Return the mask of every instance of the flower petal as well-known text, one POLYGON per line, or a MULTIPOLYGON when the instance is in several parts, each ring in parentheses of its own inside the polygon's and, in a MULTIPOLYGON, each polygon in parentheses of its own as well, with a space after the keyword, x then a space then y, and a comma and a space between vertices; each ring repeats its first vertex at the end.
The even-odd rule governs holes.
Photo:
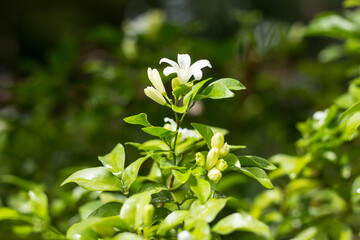
POLYGON ((191 63, 191 59, 189 55, 187 54, 178 54, 177 60, 178 58, 178 63, 181 69, 188 69, 190 67, 191 63))
POLYGON ((190 77, 191 79, 192 73, 189 71, 180 72, 182 71, 178 72, 178 77, 180 81, 180 84, 185 84, 189 81, 190 77))
POLYGON ((176 69, 180 69, 179 65, 174 61, 167 58, 162 58, 159 63, 160 64, 164 62, 169 64, 176 69))
POLYGON ((170 74, 175 73, 177 73, 178 72, 176 68, 168 66, 169 67, 166 67, 163 71, 164 75, 167 76, 170 74))
POLYGON ((212 67, 209 61, 204 59, 200 60, 199 60, 194 63, 190 68, 193 70, 199 70, 205 67, 207 67, 212 68, 212 67))
POLYGON ((201 70, 199 69, 194 69, 196 70, 192 70, 192 74, 193 74, 195 80, 200 80, 202 78, 202 74, 203 75, 201 70))

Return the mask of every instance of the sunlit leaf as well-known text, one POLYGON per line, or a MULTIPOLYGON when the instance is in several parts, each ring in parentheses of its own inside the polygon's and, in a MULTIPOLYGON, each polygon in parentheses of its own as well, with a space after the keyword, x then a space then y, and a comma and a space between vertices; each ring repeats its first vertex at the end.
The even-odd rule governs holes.
POLYGON ((229 90, 223 83, 217 82, 212 84, 211 84, 204 89, 201 94, 196 97, 197 100, 202 99, 209 98, 214 99, 218 99, 229 98, 234 96, 234 93, 229 90))
POLYGON ((204 139, 207 144, 210 149, 211 147, 211 139, 214 134, 211 128, 210 127, 203 124, 195 123, 190 124, 195 128, 204 139))
POLYGON ((272 163, 265 159, 260 157, 248 155, 246 156, 237 156, 242 166, 247 167, 258 167, 267 170, 272 170, 276 169, 276 168, 272 163))
POLYGON ((129 165, 124 171, 122 175, 122 178, 123 188, 126 194, 128 192, 132 184, 136 179, 137 178, 139 169, 144 162, 146 160, 150 157, 149 155, 138 159, 129 165))
POLYGON ((203 204, 198 200, 195 200, 190 207, 190 213, 192 217, 193 218, 200 219, 205 221, 208 223, 212 222, 220 211, 224 208, 227 201, 227 199, 219 199, 211 198, 203 204))
POLYGON ((235 213, 228 216, 220 220, 211 230, 222 235, 226 235, 231 233, 235 231, 243 231, 252 232, 259 235, 269 238, 271 237, 271 233, 269 227, 260 221, 256 219, 250 215, 244 212, 239 212, 241 213, 235 213))
POLYGON ((102 163, 104 167, 105 167, 111 172, 117 176, 121 176, 122 173, 124 168, 125 160, 125 151, 123 145, 119 143, 116 146, 110 153, 104 156, 99 156, 98 158, 102 163))
POLYGON ((201 203, 205 203, 208 198, 209 198, 211 191, 211 187, 210 183, 206 180, 205 179, 192 177, 189 181, 190 187, 193 192, 198 199, 199 199, 201 203))
POLYGON ((158 231, 156 231, 160 234, 164 234, 171 229, 182 223, 189 215, 189 211, 185 210, 178 210, 180 211, 175 211, 168 215, 160 225, 158 231))
POLYGON ((230 90, 243 90, 247 88, 237 80, 236 79, 228 78, 223 78, 218 80, 217 80, 210 84, 209 86, 217 83, 221 83, 222 84, 230 90))
POLYGON ((106 217, 115 216, 119 215, 122 205, 124 205, 118 202, 109 202, 99 207, 90 214, 89 217, 106 217))
POLYGON ((269 189, 273 189, 273 186, 268 176, 264 170, 260 168, 254 167, 244 167, 246 168, 241 168, 238 170, 248 176, 253 178, 263 185, 265 187, 269 189))
POLYGON ((147 115, 145 113, 142 113, 124 118, 124 121, 130 124, 139 125, 141 125, 145 127, 152 127, 152 125, 148 122, 147 115))
POLYGON ((73 174, 66 179, 61 185, 72 182, 76 183, 83 188, 92 191, 123 191, 121 181, 104 167, 96 167, 94 168, 89 168, 78 171, 73 174))

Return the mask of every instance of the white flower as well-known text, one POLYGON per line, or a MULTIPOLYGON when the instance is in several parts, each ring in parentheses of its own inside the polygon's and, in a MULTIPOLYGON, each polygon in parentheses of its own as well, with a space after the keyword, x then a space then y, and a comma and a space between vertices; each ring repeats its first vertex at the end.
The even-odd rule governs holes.
POLYGON ((323 111, 318 111, 313 114, 313 119, 318 121, 318 125, 321 126, 323 125, 328 114, 328 109, 327 109, 323 111))
POLYGON ((202 77, 202 73, 201 69, 205 67, 212 67, 209 61, 204 59, 202 60, 196 61, 192 66, 191 63, 191 59, 189 55, 187 54, 178 54, 178 64, 174 61, 167 58, 162 58, 159 63, 165 62, 171 65, 171 66, 166 67, 163 72, 165 76, 167 76, 172 73, 177 73, 177 75, 179 79, 181 84, 184 84, 188 82, 192 75, 193 76, 195 80, 200 80, 202 77))
POLYGON ((164 97, 162 96, 160 92, 153 87, 148 87, 144 89, 145 94, 154 101, 162 105, 166 105, 166 101, 164 97))
POLYGON ((181 232, 177 235, 178 239, 179 240, 193 240, 192 236, 191 236, 190 232, 184 230, 184 231, 181 232))
MULTIPOLYGON (((180 139, 181 141, 186 139, 189 138, 200 138, 200 137, 195 131, 184 128, 179 128, 179 133, 180 139)), ((176 131, 177 129, 177 124, 173 119, 166 117, 165 119, 164 117, 164 122, 170 124, 170 128, 172 131, 176 131)))
POLYGON ((147 72, 149 80, 150 80, 152 84, 156 89, 157 90, 162 94, 166 93, 164 86, 158 71, 159 70, 155 69, 148 68, 147 72))

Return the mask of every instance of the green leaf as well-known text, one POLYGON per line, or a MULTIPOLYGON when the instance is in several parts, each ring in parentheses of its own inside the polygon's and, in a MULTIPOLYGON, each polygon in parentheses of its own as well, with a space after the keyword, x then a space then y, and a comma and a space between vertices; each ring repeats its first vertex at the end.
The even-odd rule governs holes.
POLYGON ((178 225, 182 224, 184 220, 188 218, 189 214, 189 211, 185 210, 178 210, 180 211, 175 211, 168 215, 162 223, 161 223, 157 232, 162 235, 164 234, 171 229, 177 226, 178 225))
POLYGON ((360 112, 360 101, 356 103, 351 106, 351 107, 341 114, 338 120, 339 121, 341 121, 348 117, 349 117, 353 115, 358 112, 360 112))
POLYGON ((162 127, 146 127, 141 129, 143 130, 143 131, 153 136, 159 137, 161 138, 165 138, 170 136, 174 136, 175 134, 175 132, 164 128, 162 127))
POLYGON ((272 164, 272 163, 265 159, 260 157, 248 155, 249 156, 237 156, 242 166, 247 167, 259 167, 263 169, 270 170, 275 170, 276 168, 276 166, 272 164))
POLYGON ((205 202, 205 204, 201 204, 200 200, 195 200, 190 207, 190 213, 192 217, 193 218, 200 219, 205 221, 208 223, 212 222, 220 211, 223 209, 227 201, 227 199, 218 199, 212 198, 205 202))
POLYGON ((147 115, 144 113, 140 113, 140 114, 132 116, 131 116, 124 118, 124 121, 130 124, 139 125, 141 125, 147 127, 152 127, 152 125, 148 122, 147 115))
POLYGON ((110 237, 120 230, 121 231, 126 231, 128 228, 124 220, 121 219, 120 216, 113 216, 109 217, 101 218, 101 220, 97 222, 92 225, 92 229, 99 234, 100 234, 105 237, 110 237))
POLYGON ((191 225, 191 229, 189 227, 185 229, 189 230, 193 229, 192 230, 191 233, 192 239, 201 240, 212 240, 210 227, 209 225, 206 221, 198 220, 192 225, 191 225))
POLYGON ((308 27, 307 32, 308 35, 315 35, 342 38, 353 37, 357 37, 359 28, 353 23, 347 19, 340 16, 336 14, 328 14, 318 17, 312 21, 308 27))
POLYGON ((101 221, 101 218, 93 217, 84 220, 78 223, 73 224, 67 231, 66 235, 68 239, 73 240, 97 240, 98 236, 96 232, 91 228, 94 223, 101 221))
POLYGON ((19 214, 16 210, 10 208, 4 207, 0 207, 0 221, 3 220, 15 220, 19 219, 20 215, 19 214))
POLYGON ((211 148, 211 138, 212 138, 214 134, 211 128, 210 127, 203 124, 195 123, 190 124, 195 128, 204 139, 207 144, 209 148, 210 150, 211 148))
POLYGON ((238 158, 238 157, 237 156, 231 153, 229 154, 228 155, 224 157, 224 159, 228 164, 228 169, 226 170, 230 171, 232 170, 236 171, 239 171, 240 167, 241 169, 241 164, 238 158))
POLYGON ((173 199, 168 189, 165 185, 158 183, 144 183, 139 190, 139 192, 143 192, 147 191, 151 193, 152 200, 150 201, 153 203, 158 203, 173 202, 173 199))
POLYGON ((113 236, 112 240, 142 240, 144 239, 140 236, 133 233, 128 232, 125 232, 118 234, 114 237, 113 236))
POLYGON ((99 200, 94 200, 86 203, 79 207, 79 213, 81 220, 83 220, 89 217, 90 214, 98 208, 104 204, 99 200))
POLYGON ((107 170, 107 168, 103 167, 96 167, 94 168, 89 168, 78 171, 73 174, 66 179, 61 185, 61 186, 67 183, 71 182, 75 182, 81 187, 90 191, 123 191, 121 181, 107 170))
POLYGON ((144 162, 146 160, 151 156, 149 155, 138 159, 129 165, 124 171, 122 177, 123 188, 125 193, 129 193, 128 192, 132 184, 136 179, 138 174, 139 169, 144 162))
POLYGON ((250 215, 244 212, 239 212, 241 213, 235 213, 228 216, 220 220, 212 229, 212 231, 222 235, 226 235, 231 233, 235 231, 245 231, 254 233, 265 237, 266 238, 271 238, 271 233, 269 227, 260 221, 254 218, 250 215))
POLYGON ((126 224, 126 225, 130 227, 130 230, 136 230, 143 222, 145 205, 149 204, 151 200, 151 193, 149 192, 145 192, 141 193, 135 194, 126 200, 121 209, 120 213, 120 217, 126 224))
POLYGON ((171 211, 166 208, 161 207, 157 207, 156 209, 155 207, 155 210, 153 218, 153 222, 154 222, 165 219, 170 213, 171 215, 171 211))
POLYGON ((43 191, 37 190, 31 190, 28 192, 30 199, 30 203, 31 211, 37 216, 42 219, 46 221, 48 221, 49 217, 48 212, 48 200, 47 196, 43 191))
MULTIPOLYGON (((189 178, 191 174, 192 171, 190 169, 188 170, 184 173, 178 170, 172 170, 172 172, 175 178, 175 182, 179 185, 181 185, 185 183, 189 178)), ((175 186, 177 186, 176 184, 175 186)))
POLYGON ((124 205, 118 202, 109 202, 105 204, 104 204, 98 208, 89 215, 89 217, 108 217, 115 216, 119 215, 122 205, 124 205))
POLYGON ((205 203, 208 198, 209 198, 211 191, 211 186, 209 182, 207 180, 199 178, 191 177, 189 181, 190 187, 193 192, 198 199, 199 199, 201 203, 205 203))
POLYGON ((247 147, 243 145, 230 145, 230 149, 233 150, 244 149, 247 147))
MULTIPOLYGON (((357 176, 354 181, 352 185, 351 194, 351 201, 353 205, 354 203, 354 205, 360 202, 360 176, 357 176)), ((358 209, 360 208, 359 206, 358 209)), ((1 217, 1 213, 0 215, 1 217)))
POLYGON ((343 3, 343 5, 345 8, 360 7, 360 0, 345 0, 343 3))
POLYGON ((348 120, 346 126, 346 133, 348 137, 348 138, 350 141, 353 137, 356 131, 360 125, 360 112, 355 112, 348 120))
POLYGON ((184 96, 192 90, 192 86, 191 86, 188 84, 183 84, 179 85, 173 89, 173 94, 176 98, 180 98, 180 96, 184 96))
POLYGON ((205 88, 202 93, 195 98, 197 100, 208 98, 214 99, 218 99, 229 98, 234 96, 234 93, 229 90, 223 83, 218 82, 214 82, 205 88))
POLYGON ((268 176, 264 170, 260 168, 256 167, 247 167, 243 168, 240 168, 239 171, 252 178, 253 178, 263 185, 265 187, 269 189, 273 189, 273 186, 268 176))
POLYGON ((98 158, 102 163, 104 167, 105 167, 116 176, 121 176, 122 173, 124 168, 125 160, 125 151, 123 145, 119 143, 116 146, 110 153, 104 156, 99 156, 98 158))
POLYGON ((230 90, 243 90, 247 88, 237 80, 236 79, 228 78, 223 78, 218 80, 217 80, 210 84, 211 85, 218 83, 220 83, 224 85, 224 86, 230 90))

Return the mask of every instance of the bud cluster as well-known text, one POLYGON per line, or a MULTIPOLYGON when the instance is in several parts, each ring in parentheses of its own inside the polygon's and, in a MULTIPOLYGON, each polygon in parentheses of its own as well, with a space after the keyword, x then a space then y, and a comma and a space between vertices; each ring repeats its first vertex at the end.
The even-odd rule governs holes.
POLYGON ((206 160, 204 155, 200 152, 197 153, 195 158, 198 166, 203 167, 208 171, 208 175, 209 179, 216 183, 220 180, 222 176, 222 172, 226 170, 228 166, 227 162, 223 158, 230 153, 230 145, 224 142, 224 135, 221 133, 215 133, 211 140, 211 148, 207 155, 206 160))

